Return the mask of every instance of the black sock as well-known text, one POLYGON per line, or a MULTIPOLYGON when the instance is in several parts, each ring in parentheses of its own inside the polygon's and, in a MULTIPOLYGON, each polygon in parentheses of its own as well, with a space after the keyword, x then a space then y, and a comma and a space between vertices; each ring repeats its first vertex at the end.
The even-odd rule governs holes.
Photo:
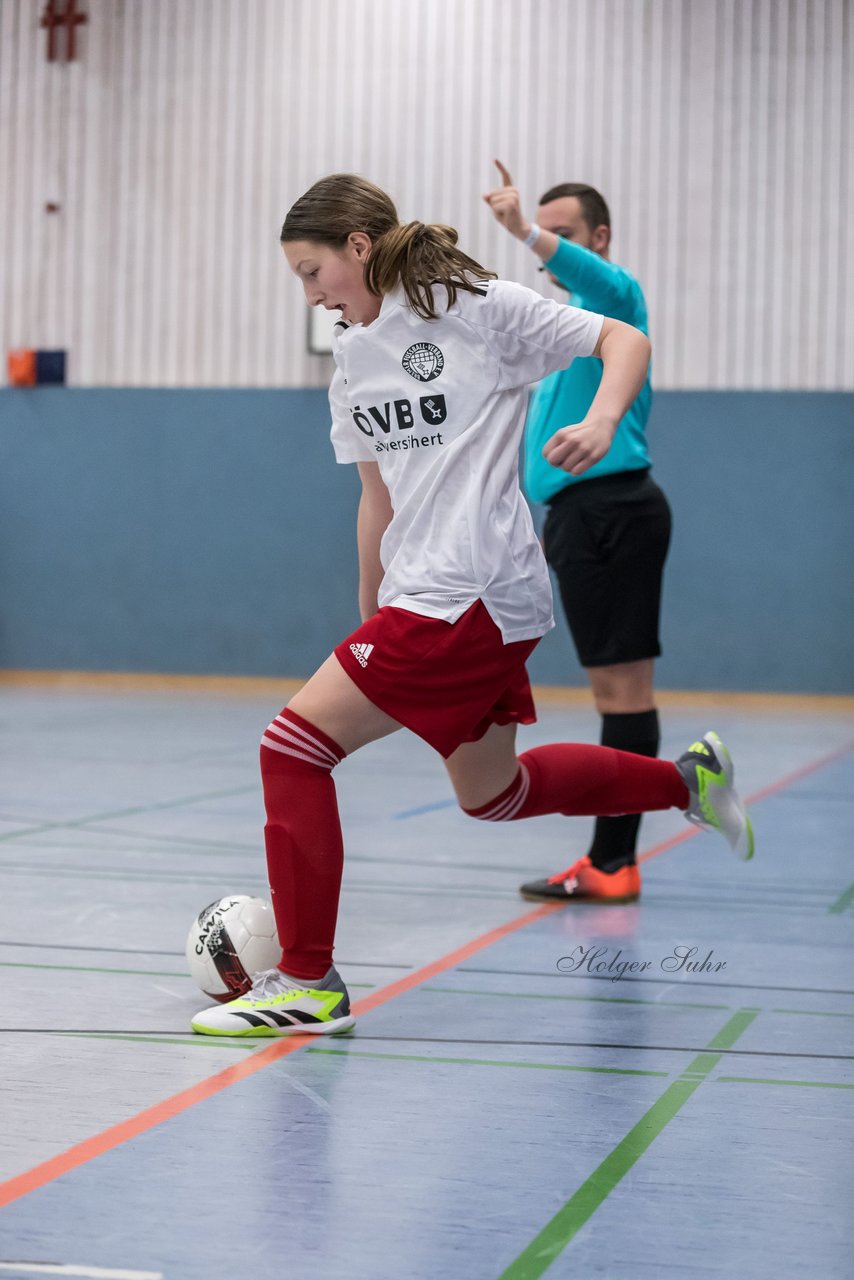
MULTIPOLYGON (((623 866, 634 864, 638 832, 640 824, 640 815, 623 815, 615 817, 600 817, 596 820, 593 839, 589 854, 592 864, 600 870, 614 871, 623 866)), ((660 743, 660 733, 658 713, 656 709, 638 713, 611 713, 602 715, 601 745, 651 757, 657 757, 660 743)))

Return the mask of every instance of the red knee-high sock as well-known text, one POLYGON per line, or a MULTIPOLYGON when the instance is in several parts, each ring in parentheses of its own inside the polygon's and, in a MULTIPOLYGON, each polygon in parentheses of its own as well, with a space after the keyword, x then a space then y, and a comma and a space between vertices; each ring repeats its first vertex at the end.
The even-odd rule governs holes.
POLYGON ((320 979, 331 965, 343 865, 343 845, 335 786, 330 772, 347 754, 330 737, 286 707, 264 732, 261 747, 261 769, 267 818, 265 833, 268 874, 282 955, 280 970, 303 980, 320 979))
POLYGON ((519 772, 511 785, 486 805, 465 812, 480 819, 502 821, 552 814, 606 816, 638 813, 675 807, 685 811, 689 806, 691 797, 675 764, 605 747, 576 744, 555 744, 532 749, 519 757, 519 772))

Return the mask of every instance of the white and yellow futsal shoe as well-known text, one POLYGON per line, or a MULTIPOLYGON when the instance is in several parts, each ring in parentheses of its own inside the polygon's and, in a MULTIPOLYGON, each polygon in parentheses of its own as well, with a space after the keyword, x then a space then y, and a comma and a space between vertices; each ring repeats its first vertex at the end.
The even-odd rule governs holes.
POLYGON ((691 803, 685 815, 689 821, 705 829, 716 830, 726 839, 736 856, 743 860, 752 859, 754 852, 754 836, 749 815, 734 785, 734 769, 730 753, 716 733, 710 731, 694 744, 675 762, 689 791, 691 803))
POLYGON ((351 1031, 356 1019, 351 1015, 349 997, 342 979, 333 965, 320 982, 309 986, 300 984, 277 969, 266 970, 254 976, 252 988, 242 997, 200 1012, 191 1021, 192 1030, 200 1034, 215 1036, 248 1037, 266 1037, 305 1034, 339 1034, 351 1031))

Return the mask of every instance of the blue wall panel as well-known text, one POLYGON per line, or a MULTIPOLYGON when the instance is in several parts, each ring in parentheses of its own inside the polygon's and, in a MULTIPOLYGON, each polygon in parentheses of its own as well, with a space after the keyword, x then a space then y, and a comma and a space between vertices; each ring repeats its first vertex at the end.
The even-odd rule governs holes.
POLYGON ((11 667, 302 675, 358 620, 353 590, 357 567, 353 535, 358 477, 329 459, 325 397, 319 392, 227 391, 69 390, 1 393, 0 664, 11 667))
MULTIPOLYGON (((843 393, 799 392, 657 392, 649 428, 655 477, 667 493, 674 513, 674 533, 666 572, 658 684, 668 688, 795 692, 854 693, 854 500, 854 396, 843 393)), ((558 633, 546 638, 530 667, 540 683, 577 684, 583 679, 561 619, 558 633)))
MULTIPOLYGON (((335 466, 328 441, 325 394, 321 391, 56 389, 0 390, 0 665, 7 667, 303 676, 308 674, 357 620, 354 522, 359 489, 355 468, 335 466)), ((675 531, 665 590, 661 687, 854 693, 854 597, 850 559, 854 530, 851 478, 854 473, 854 395, 838 393, 658 392, 650 428, 656 474, 674 508, 675 531)), ((530 666, 539 683, 578 684, 583 678, 562 625, 542 643, 530 666)))

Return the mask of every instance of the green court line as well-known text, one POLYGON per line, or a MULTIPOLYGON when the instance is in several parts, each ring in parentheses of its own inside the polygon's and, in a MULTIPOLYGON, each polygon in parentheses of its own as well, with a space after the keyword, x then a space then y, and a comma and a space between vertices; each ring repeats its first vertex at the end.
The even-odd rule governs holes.
MULTIPOLYGON (((612 1003, 673 1008, 726 1010, 732 1006, 722 1004, 682 1002, 669 1002, 623 997, 601 997, 543 993, 491 992, 424 986, 423 990, 446 994, 462 994, 480 997, 493 997, 583 1002, 612 1003)), ((116 967, 0 961, 0 968, 11 968, 100 973, 121 975, 191 979, 187 972, 148 970, 116 967)), ((854 1018, 854 1013, 831 1011, 799 1010, 776 1008, 768 1012, 791 1015, 854 1018)), ((348 988, 375 989, 376 983, 348 982, 348 988)))
POLYGON ((499 997, 507 999, 533 999, 557 1001, 596 1002, 631 1004, 669 1008, 681 1008, 727 1010, 733 1006, 726 1004, 680 1002, 669 1002, 623 997, 589 996, 523 992, 500 992, 424 986, 421 990, 447 994, 457 994, 478 997, 499 997))
POLYGON ((26 969, 102 973, 146 976, 161 976, 190 979, 190 975, 186 973, 173 971, 154 971, 134 969, 56 964, 13 962, 0 961, 0 967, 8 967, 26 969))
POLYGON ((731 1048, 744 1032, 752 1023, 762 1010, 754 1007, 744 1007, 733 1016, 707 1046, 707 1050, 725 1050, 731 1048))
POLYGON ((183 805, 196 803, 200 801, 250 793, 258 790, 257 784, 178 798, 174 800, 101 813, 80 818, 46 823, 32 824, 23 828, 0 834, 0 841, 15 839, 21 836, 45 831, 80 827, 106 820, 179 807, 183 805))
MULTIPOLYGON (((666 1079, 671 1071, 643 1071, 615 1066, 569 1066, 563 1062, 518 1062, 505 1059, 485 1059, 481 1057, 431 1057, 426 1053, 377 1053, 349 1048, 323 1048, 311 1046, 305 1053, 322 1053, 334 1057, 367 1057, 395 1062, 442 1062, 454 1066, 518 1066, 525 1069, 544 1071, 587 1071, 596 1075, 656 1075, 666 1079)), ((708 1084, 792 1084, 805 1089, 854 1089, 854 1084, 829 1083, 824 1080, 783 1080, 754 1075, 716 1075, 708 1084)), ((701 1084, 721 1056, 716 1053, 702 1053, 681 1073, 680 1078, 701 1084)), ((125 1036, 114 1039, 133 1039, 137 1037, 125 1036)), ((169 1043, 184 1043, 182 1040, 169 1043)))
POLYGON ((771 1009, 770 1012, 783 1014, 811 1016, 854 1018, 854 1013, 849 1012, 845 1012, 805 1010, 779 1009, 771 1009))
POLYGON ((449 886, 438 888, 426 886, 411 886, 402 881, 350 881, 344 880, 344 890, 348 892, 386 893, 410 896, 459 897, 487 898, 507 901, 508 891, 500 888, 490 889, 474 885, 449 886))
POLYGON ((220 851, 238 854, 246 853, 255 854, 264 851, 258 842, 251 844, 180 835, 163 834, 152 832, 143 832, 121 828, 105 827, 99 821, 97 835, 114 836, 134 840, 147 840, 159 844, 167 844, 173 852, 176 845, 185 845, 189 846, 186 852, 191 853, 197 849, 212 852, 220 851))
MULTIPOLYGON (((698 1055, 683 1073, 676 1079, 526 1248, 501 1275, 500 1280, 535 1280, 547 1270, 612 1191, 690 1098, 720 1059, 720 1053, 706 1052, 698 1055)), ((730 1048, 758 1016, 757 1009, 742 1009, 735 1013, 709 1044, 709 1050, 730 1048)))
MULTIPOLYGON (((116 882, 137 883, 151 881, 152 872, 144 870, 124 870, 112 867, 66 867, 48 864, 14 863, 0 863, 0 872, 57 878, 80 879, 92 879, 116 882)), ((385 893, 402 896, 422 896, 507 900, 507 891, 500 889, 485 889, 478 886, 450 886, 439 888, 409 885, 404 882, 371 882, 345 881, 344 888, 348 893, 385 893)), ((156 872, 162 882, 175 886, 197 884, 203 879, 203 873, 188 867, 181 870, 156 872)), ((240 873, 245 884, 267 884, 266 877, 259 872, 240 873)))
MULTIPOLYGON (((176 844, 192 846, 185 851, 189 856, 197 848, 204 851, 241 854, 247 853, 263 855, 263 847, 258 844, 241 843, 180 835, 161 834, 149 831, 145 832, 103 826, 99 823, 96 835, 113 835, 127 839, 168 844, 174 852, 176 844)), ((435 861, 419 856, 418 866, 444 870, 502 873, 515 879, 527 873, 528 868, 502 865, 441 860, 435 861)), ((370 864, 399 867, 401 862, 398 856, 381 857, 347 853, 348 863, 370 864)), ((793 888, 790 892, 803 896, 804 891, 793 888)), ((814 890, 817 896, 824 897, 820 890, 814 890)), ((38 847, 57 847, 52 844, 38 847)), ((79 845, 69 845, 64 847, 79 847, 79 845)))
POLYGON ((828 913, 840 914, 846 911, 849 906, 854 902, 854 883, 845 890, 838 897, 828 908, 828 913))
MULTIPOLYGON (((80 879, 97 879, 118 882, 137 883, 151 881, 153 872, 141 868, 137 870, 112 867, 66 866, 43 864, 0 862, 0 872, 57 878, 80 879)), ((189 867, 179 870, 159 870, 155 873, 160 883, 169 884, 175 886, 197 884, 210 874, 207 870, 196 870, 189 867)), ((267 884, 266 878, 260 873, 249 873, 241 872, 240 877, 244 883, 267 884)))
POLYGON ((521 1068, 529 1069, 637 1076, 667 1077, 669 1073, 662 1071, 646 1071, 638 1069, 622 1069, 562 1064, 535 1063, 509 1060, 486 1060, 470 1058, 384 1053, 347 1049, 335 1049, 315 1047, 305 1049, 305 1053, 399 1061, 403 1061, 496 1067, 521 1068))
POLYGON ((195 841, 191 848, 178 847, 180 840, 169 841, 167 836, 155 844, 153 836, 130 830, 115 830, 94 824, 91 828, 79 828, 87 837, 87 843, 60 838, 57 834, 45 833, 44 838, 26 837, 19 837, 22 845, 18 851, 32 855, 42 851, 74 850, 98 854, 101 850, 93 845, 96 840, 102 844, 109 842, 110 852, 133 853, 157 856, 171 855, 190 858, 202 854, 206 857, 228 857, 241 858, 247 855, 257 856, 258 848, 238 844, 226 846, 220 842, 195 841))
POLYGON ((89 1038, 99 1040, 113 1040, 134 1043, 158 1043, 162 1044, 199 1045, 205 1044, 223 1048, 256 1049, 269 1047, 270 1038, 249 1042, 244 1038, 214 1037, 188 1034, 185 1038, 138 1035, 126 1035, 114 1033, 59 1031, 50 1031, 45 1034, 61 1036, 67 1038, 89 1038))
MULTIPOLYGON (((100 837, 114 836, 134 843, 136 849, 148 842, 168 845, 173 853, 190 856, 202 850, 212 856, 223 856, 249 854, 258 855, 260 845, 177 835, 163 835, 149 831, 107 827, 98 822, 89 835, 100 837), (175 846, 187 845, 186 850, 175 846)), ((488 873, 504 874, 516 880, 528 872, 526 868, 492 864, 437 861, 419 857, 418 866, 440 870, 473 871, 479 874, 488 873)), ((348 853, 347 858, 349 865, 357 864, 400 867, 400 857, 380 857, 348 853)), ((26 849, 80 849, 84 847, 78 842, 51 840, 40 841, 28 840, 26 849)), ((30 834, 37 834, 41 828, 31 830, 30 834)), ((143 852, 158 852, 147 849, 143 852)), ((817 895, 826 896, 815 890, 817 895)))
POLYGON ((762 1078, 727 1076, 719 1076, 714 1079, 712 1083, 725 1082, 731 1082, 755 1084, 780 1085, 803 1087, 845 1089, 854 1090, 854 1084, 844 1083, 807 1081, 772 1078, 762 1078))
MULTIPOLYGON (((117 968, 102 966, 85 966, 66 964, 54 964, 0 961, 0 967, 7 967, 27 969, 100 973, 151 977, 156 976, 163 976, 191 980, 191 976, 188 972, 168 971, 155 971, 125 968, 117 968)), ((376 987, 376 983, 348 982, 348 988, 359 988, 372 989, 376 987)), ((205 994, 201 993, 200 998, 205 994)))

